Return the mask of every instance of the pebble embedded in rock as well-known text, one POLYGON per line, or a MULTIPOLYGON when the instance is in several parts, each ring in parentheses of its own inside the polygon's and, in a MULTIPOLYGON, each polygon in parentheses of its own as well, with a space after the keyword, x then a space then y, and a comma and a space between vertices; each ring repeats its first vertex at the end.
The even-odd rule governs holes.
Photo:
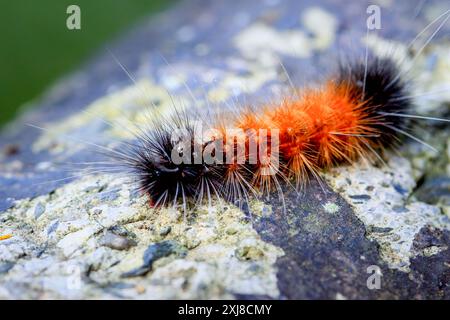
POLYGON ((162 227, 159 232, 160 236, 164 236, 168 235, 171 231, 171 227, 169 226, 164 226, 166 227, 162 227))
POLYGON ((39 202, 36 206, 34 212, 34 218, 37 219, 44 213, 46 208, 45 205, 39 202))
POLYGON ((360 194, 356 195, 349 195, 350 198, 356 200, 369 200, 372 198, 368 195, 364 194, 360 194))
POLYGON ((180 245, 175 241, 167 240, 168 241, 163 241, 152 245, 146 250, 143 256, 144 264, 149 265, 153 264, 153 262, 163 257, 167 256, 171 254, 176 254, 182 256, 186 254, 185 248, 180 245))
POLYGON ((130 248, 131 247, 136 245, 136 242, 127 238, 113 233, 108 231, 99 241, 100 245, 108 247, 112 249, 119 250, 126 250, 130 248))
POLYGON ((106 187, 106 185, 93 185, 86 187, 84 190, 84 192, 89 193, 98 192, 96 193, 101 193, 106 187))
POLYGON ((237 233, 238 231, 236 227, 232 226, 231 226, 226 229, 226 233, 229 235, 233 235, 237 233))
POLYGON ((383 227, 369 226, 367 228, 369 232, 380 233, 388 233, 392 231, 393 229, 394 228, 387 227, 383 227))
POLYGON ((114 234, 125 237, 129 237, 134 238, 136 235, 134 233, 130 232, 124 227, 120 225, 116 225, 112 227, 108 230, 114 234))
POLYGON ((97 197, 98 197, 99 200, 103 202, 110 202, 116 200, 119 196, 117 192, 115 191, 108 191, 106 192, 100 192, 97 197))
POLYGON ((150 245, 144 253, 143 256, 143 265, 137 268, 123 274, 122 275, 123 278, 142 276, 148 273, 152 269, 153 263, 157 260, 174 254, 180 257, 185 256, 187 252, 186 248, 182 246, 175 241, 171 240, 167 240, 150 245))
POLYGON ((259 248, 255 246, 242 246, 236 250, 236 257, 240 260, 244 260, 242 261, 249 260, 257 260, 261 259, 264 255, 264 252, 259 248))
POLYGON ((57 219, 53 219, 55 220, 52 220, 47 228, 47 232, 46 230, 47 235, 49 235, 56 231, 59 225, 59 220, 57 219))
POLYGON ((8 262, 0 264, 0 274, 6 273, 14 267, 14 263, 10 262, 8 262))
POLYGON ((200 245, 201 241, 202 240, 198 239, 196 230, 193 229, 189 229, 185 232, 183 241, 182 243, 189 249, 193 249, 200 245))
POLYGON ((97 209, 94 209, 93 213, 94 215, 98 215, 102 213, 104 211, 101 209, 95 208, 97 209))

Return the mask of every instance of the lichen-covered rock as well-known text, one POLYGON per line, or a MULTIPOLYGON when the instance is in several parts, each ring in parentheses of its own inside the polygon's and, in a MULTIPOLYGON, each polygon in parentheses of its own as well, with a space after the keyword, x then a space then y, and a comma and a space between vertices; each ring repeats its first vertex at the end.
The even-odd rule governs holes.
POLYGON ((187 1, 143 25, 111 49, 136 79, 132 82, 109 54, 101 54, 88 65, 50 90, 35 109, 26 113, 1 133, 0 149, 0 235, 12 234, 11 238, 0 241, 0 298, 157 298, 275 298, 373 299, 378 298, 450 299, 450 222, 449 205, 450 143, 447 125, 436 122, 421 122, 425 128, 419 137, 440 151, 435 153, 416 141, 408 141, 398 150, 386 153, 377 163, 359 162, 324 172, 321 181, 312 180, 299 194, 289 186, 283 186, 283 196, 251 201, 241 209, 217 200, 209 207, 205 204, 188 215, 174 208, 155 210, 134 188, 126 174, 104 170, 82 170, 82 164, 99 161, 98 149, 116 147, 133 137, 130 123, 147 125, 148 107, 162 115, 172 113, 172 98, 179 107, 204 109, 222 103, 258 103, 277 96, 293 83, 298 85, 314 83, 335 67, 342 49, 364 55, 366 45, 373 54, 389 53, 413 73, 417 113, 448 118, 449 92, 441 89, 450 86, 450 43, 438 34, 416 59, 410 59, 408 44, 426 25, 445 10, 439 1, 428 1, 414 19, 410 19, 416 9, 410 2, 380 1, 383 29, 366 32, 366 9, 369 4, 356 0, 344 5, 334 1, 219 1, 187 1), (47 128, 42 131, 24 124, 47 128), (381 275, 379 285, 373 279, 381 275))

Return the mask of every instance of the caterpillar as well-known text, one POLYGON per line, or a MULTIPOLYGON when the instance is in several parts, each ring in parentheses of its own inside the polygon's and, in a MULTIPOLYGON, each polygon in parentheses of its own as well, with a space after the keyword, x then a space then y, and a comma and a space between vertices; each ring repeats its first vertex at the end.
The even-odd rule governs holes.
POLYGON ((396 63, 388 58, 371 58, 367 63, 355 62, 348 64, 342 63, 336 74, 319 87, 296 90, 292 96, 255 110, 251 106, 240 110, 226 120, 220 119, 223 114, 207 120, 209 133, 200 137, 196 132, 195 123, 199 116, 177 111, 172 118, 161 121, 153 130, 142 132, 138 135, 136 143, 128 145, 126 150, 113 156, 130 169, 138 182, 140 191, 148 196, 151 204, 156 207, 182 202, 184 209, 189 198, 199 204, 206 196, 209 200, 213 195, 233 203, 241 203, 250 197, 269 194, 273 191, 281 192, 281 183, 291 183, 296 190, 305 185, 311 177, 319 179, 320 170, 355 161, 360 158, 372 158, 398 143, 410 127, 409 119, 403 116, 411 107, 412 103, 408 89, 409 83, 401 77, 396 63), (205 161, 204 154, 208 154, 213 161, 205 161), (228 128, 234 128, 230 137, 228 128))

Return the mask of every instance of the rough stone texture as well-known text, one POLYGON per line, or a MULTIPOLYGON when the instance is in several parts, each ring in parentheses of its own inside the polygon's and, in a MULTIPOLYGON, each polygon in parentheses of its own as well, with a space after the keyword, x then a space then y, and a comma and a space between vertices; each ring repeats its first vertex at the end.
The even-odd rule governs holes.
POLYGON ((409 141, 396 152, 389 152, 375 163, 365 161, 323 172, 322 182, 312 181, 299 195, 285 185, 282 199, 275 195, 269 199, 253 200, 243 210, 215 200, 211 209, 203 205, 187 217, 175 209, 153 210, 134 189, 128 178, 118 172, 97 172, 83 169, 86 163, 100 159, 101 148, 118 146, 122 140, 131 139, 130 122, 144 124, 150 107, 165 115, 172 111, 172 94, 178 106, 203 108, 212 105, 252 103, 256 105, 278 96, 290 86, 280 60, 296 85, 316 83, 336 67, 335 63, 342 51, 359 57, 364 55, 366 43, 373 54, 388 54, 399 59, 405 69, 411 68, 417 113, 443 117, 449 117, 450 91, 441 90, 450 84, 450 43, 440 33, 415 61, 406 54, 417 52, 421 44, 408 51, 407 45, 427 24, 446 9, 442 2, 429 1, 421 8, 414 1, 402 2, 380 1, 382 12, 382 29, 366 34, 365 25, 367 3, 356 1, 343 5, 338 1, 254 1, 185 2, 142 25, 111 48, 117 58, 133 75, 136 81, 132 82, 109 54, 101 54, 78 72, 63 80, 50 90, 35 109, 26 113, 3 131, 0 137, 0 235, 13 234, 12 238, 0 241, 0 298, 289 298, 368 299, 381 298, 450 299, 450 211, 449 206, 450 144, 447 125, 435 122, 419 122, 417 135, 440 151, 436 154, 419 143, 409 141), (369 266, 377 266, 382 275, 379 289, 368 289, 369 266), (48 128, 41 131, 25 124, 48 128), (440 91, 432 95, 418 94, 440 91))

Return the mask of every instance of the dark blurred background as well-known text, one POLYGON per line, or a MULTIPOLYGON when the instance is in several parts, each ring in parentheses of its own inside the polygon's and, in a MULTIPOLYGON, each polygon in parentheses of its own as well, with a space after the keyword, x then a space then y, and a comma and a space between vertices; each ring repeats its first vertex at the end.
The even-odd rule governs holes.
POLYGON ((0 127, 15 117, 23 104, 35 98, 60 77, 74 69, 86 59, 103 44, 137 23, 143 18, 173 5, 174 0, 135 0, 131 1, 117 0, 18 0, 14 1, 2 1, 0 8, 1 47, 0 54, 0 127), (78 5, 81 11, 81 30, 69 30, 66 26, 66 21, 69 16, 66 12, 68 6, 73 4, 78 5))

